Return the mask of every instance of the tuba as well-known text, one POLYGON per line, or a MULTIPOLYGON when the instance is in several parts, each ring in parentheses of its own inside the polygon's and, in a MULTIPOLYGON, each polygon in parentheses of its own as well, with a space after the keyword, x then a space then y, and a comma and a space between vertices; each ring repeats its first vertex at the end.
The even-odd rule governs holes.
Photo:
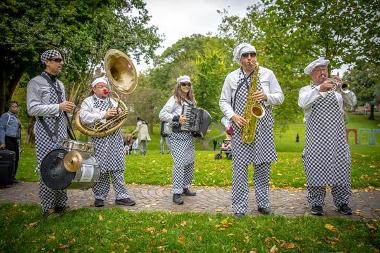
POLYGON ((104 60, 106 75, 113 89, 112 93, 115 97, 113 98, 117 101, 118 105, 117 109, 120 111, 117 116, 110 119, 97 121, 92 128, 81 123, 78 110, 74 117, 75 125, 80 132, 88 136, 95 137, 103 137, 111 134, 120 128, 121 128, 128 115, 128 110, 126 104, 123 102, 118 93, 125 95, 131 94, 137 86, 137 75, 135 67, 129 57, 121 51, 114 49, 109 49, 106 54, 104 60))
POLYGON ((252 99, 253 93, 256 91, 258 78, 259 65, 257 62, 254 67, 253 73, 251 79, 250 85, 247 97, 247 101, 244 109, 243 118, 247 121, 246 125, 242 129, 242 142, 246 144, 251 144, 254 140, 256 131, 257 119, 260 119, 264 117, 265 113, 263 106, 252 99))

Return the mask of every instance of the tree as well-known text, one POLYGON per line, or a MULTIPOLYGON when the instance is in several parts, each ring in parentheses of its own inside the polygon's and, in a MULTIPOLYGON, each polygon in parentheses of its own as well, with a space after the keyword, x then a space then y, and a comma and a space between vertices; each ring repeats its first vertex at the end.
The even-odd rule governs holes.
POLYGON ((344 63, 356 63, 363 59, 372 62, 379 63, 378 36, 379 26, 378 1, 358 1, 354 0, 344 1, 340 0, 332 1, 302 1, 279 0, 275 1, 265 1, 249 7, 245 17, 229 16, 227 12, 221 12, 223 20, 219 28, 221 35, 240 41, 243 37, 244 41, 252 42, 257 48, 259 63, 273 69, 285 93, 285 103, 278 108, 276 119, 285 122, 301 114, 296 102, 299 88, 307 83, 309 79, 303 74, 303 68, 312 60, 320 56, 324 56, 331 61, 330 68, 334 68, 344 63))
POLYGON ((157 28, 153 26, 147 26, 149 19, 145 4, 142 0, 126 1, 109 0, 103 1, 96 0, 88 1, 52 1, 48 0, 34 1, 14 1, 8 0, 0 3, 0 10, 2 14, 0 18, 0 64, 1 68, 0 85, 0 111, 4 111, 4 102, 10 99, 23 74, 28 73, 31 77, 40 71, 39 56, 44 50, 54 47, 59 48, 64 54, 66 64, 62 77, 68 87, 69 95, 74 100, 77 95, 83 93, 90 78, 94 66, 100 63, 105 51, 109 48, 117 48, 125 52, 131 53, 139 62, 142 57, 146 60, 152 56, 160 41, 160 37, 156 34, 157 28))
POLYGON ((360 104, 370 103, 371 107, 369 118, 370 120, 374 120, 374 108, 375 104, 380 102, 379 90, 380 88, 380 66, 377 64, 366 62, 359 65, 355 67, 347 74, 346 74, 344 79, 350 84, 350 88, 354 91, 360 104))
POLYGON ((206 47, 204 50, 204 55, 199 54, 195 62, 196 67, 197 71, 194 78, 194 85, 196 97, 197 101, 198 101, 197 106, 207 109, 211 116, 214 121, 220 121, 222 115, 219 106, 219 102, 220 92, 223 86, 224 80, 226 76, 232 69, 231 67, 229 68, 232 56, 231 57, 231 53, 226 53, 226 50, 221 49, 213 47, 206 47))

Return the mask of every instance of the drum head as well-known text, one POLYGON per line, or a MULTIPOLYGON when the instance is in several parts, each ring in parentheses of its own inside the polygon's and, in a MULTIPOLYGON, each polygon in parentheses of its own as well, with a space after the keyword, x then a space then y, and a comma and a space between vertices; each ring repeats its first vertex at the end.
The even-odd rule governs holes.
POLYGON ((63 149, 55 149, 47 154, 42 161, 40 169, 42 180, 46 185, 48 187, 54 190, 61 190, 66 189, 70 185, 76 174, 75 172, 70 172, 66 170, 64 166, 63 159, 67 151, 63 149))

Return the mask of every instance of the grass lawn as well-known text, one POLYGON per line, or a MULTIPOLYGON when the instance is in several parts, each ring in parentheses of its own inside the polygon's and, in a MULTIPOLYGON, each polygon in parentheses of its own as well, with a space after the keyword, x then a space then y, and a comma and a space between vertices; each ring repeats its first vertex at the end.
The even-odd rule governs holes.
MULTIPOLYGON (((305 179, 301 157, 303 146, 304 126, 301 124, 292 124, 285 133, 276 133, 276 147, 278 151, 278 161, 273 164, 271 176, 271 187, 289 187, 302 188, 305 184, 305 179), (300 139, 299 143, 295 143, 295 136, 299 133, 300 139)), ((167 154, 163 155, 159 154, 159 141, 158 130, 155 128, 155 134, 152 134, 152 140, 148 145, 148 153, 146 157, 135 154, 126 156, 126 172, 125 177, 126 183, 165 185, 171 185, 172 161, 171 155, 167 154)), ((355 145, 351 137, 350 143, 352 158, 352 188, 380 187, 380 141, 375 145, 355 145)), ((231 161, 224 157, 220 160, 215 160, 214 156, 218 151, 201 149, 202 143, 197 142, 198 150, 196 153, 196 160, 194 178, 194 185, 203 186, 231 186, 231 161)), ((35 154, 34 148, 29 145, 23 144, 23 151, 21 154, 20 163, 17 178, 26 181, 37 181, 38 176, 34 171, 36 164, 35 154)), ((369 121, 362 115, 351 115, 349 123, 358 126, 359 122, 363 128, 375 128, 379 121, 369 121)), ((215 126, 211 132, 210 137, 220 138, 220 133, 215 126)), ((250 170, 250 174, 252 179, 252 170, 250 170)), ((380 115, 376 114, 378 120, 380 115)))
POLYGON ((310 217, 288 218, 280 216, 248 216, 242 219, 236 219, 229 215, 217 214, 213 215, 190 213, 177 214, 158 212, 131 212, 116 208, 98 210, 92 209, 81 209, 72 211, 59 218, 45 220, 41 218, 39 206, 33 205, 4 204, 0 206, 0 228, 2 234, 0 241, 0 252, 7 252, 378 252, 380 245, 380 221, 370 221, 364 222, 338 218, 322 218, 310 217))
MULTIPOLYGON (((42 219, 40 206, 27 204, 12 204, 2 203, 0 207, 0 252, 185 252, 378 252, 380 248, 380 220, 356 221, 348 219, 324 217, 302 217, 292 218, 275 215, 265 216, 249 216, 236 220, 232 215, 218 214, 177 213, 163 212, 132 212, 117 208, 98 209, 86 208, 71 211, 59 218, 51 219, 42 219)), ((276 134, 276 147, 278 151, 278 162, 273 164, 271 178, 271 187, 291 187, 304 188, 305 180, 301 158, 304 138, 304 126, 298 123, 288 125, 288 131, 276 134), (298 132, 301 142, 294 142, 298 132)), ((170 154, 160 155, 158 129, 156 128, 149 145, 147 157, 134 154, 126 156, 126 183, 166 185, 171 184, 172 160, 170 154)), ((216 126, 210 133, 207 140, 197 142, 196 163, 194 178, 194 185, 211 186, 231 186, 231 161, 226 159, 214 160, 215 152, 206 147, 212 142, 212 138, 223 139, 223 133, 216 126)), ((351 136, 349 140, 352 156, 352 184, 354 188, 380 187, 380 141, 375 145, 355 145, 351 136)), ((37 175, 34 171, 36 164, 34 148, 23 143, 19 169, 16 178, 27 181, 37 181, 37 175)), ((360 115, 351 115, 349 127, 370 128, 380 128, 379 121, 369 121, 360 115)))

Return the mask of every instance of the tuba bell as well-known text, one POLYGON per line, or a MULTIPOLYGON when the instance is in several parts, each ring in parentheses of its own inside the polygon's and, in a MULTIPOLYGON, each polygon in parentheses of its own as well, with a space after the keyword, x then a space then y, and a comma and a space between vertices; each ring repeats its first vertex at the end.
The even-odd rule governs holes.
POLYGON ((115 96, 114 98, 117 102, 120 113, 116 116, 110 119, 96 122, 93 127, 90 127, 81 123, 79 115, 80 115, 78 110, 74 116, 75 125, 80 132, 88 136, 95 137, 103 137, 111 134, 121 128, 127 117, 128 113, 128 109, 126 105, 122 100, 119 95, 128 95, 132 93, 137 86, 137 74, 135 66, 127 55, 120 51, 115 49, 109 49, 106 54, 104 60, 106 75, 113 89, 111 94, 115 96))

